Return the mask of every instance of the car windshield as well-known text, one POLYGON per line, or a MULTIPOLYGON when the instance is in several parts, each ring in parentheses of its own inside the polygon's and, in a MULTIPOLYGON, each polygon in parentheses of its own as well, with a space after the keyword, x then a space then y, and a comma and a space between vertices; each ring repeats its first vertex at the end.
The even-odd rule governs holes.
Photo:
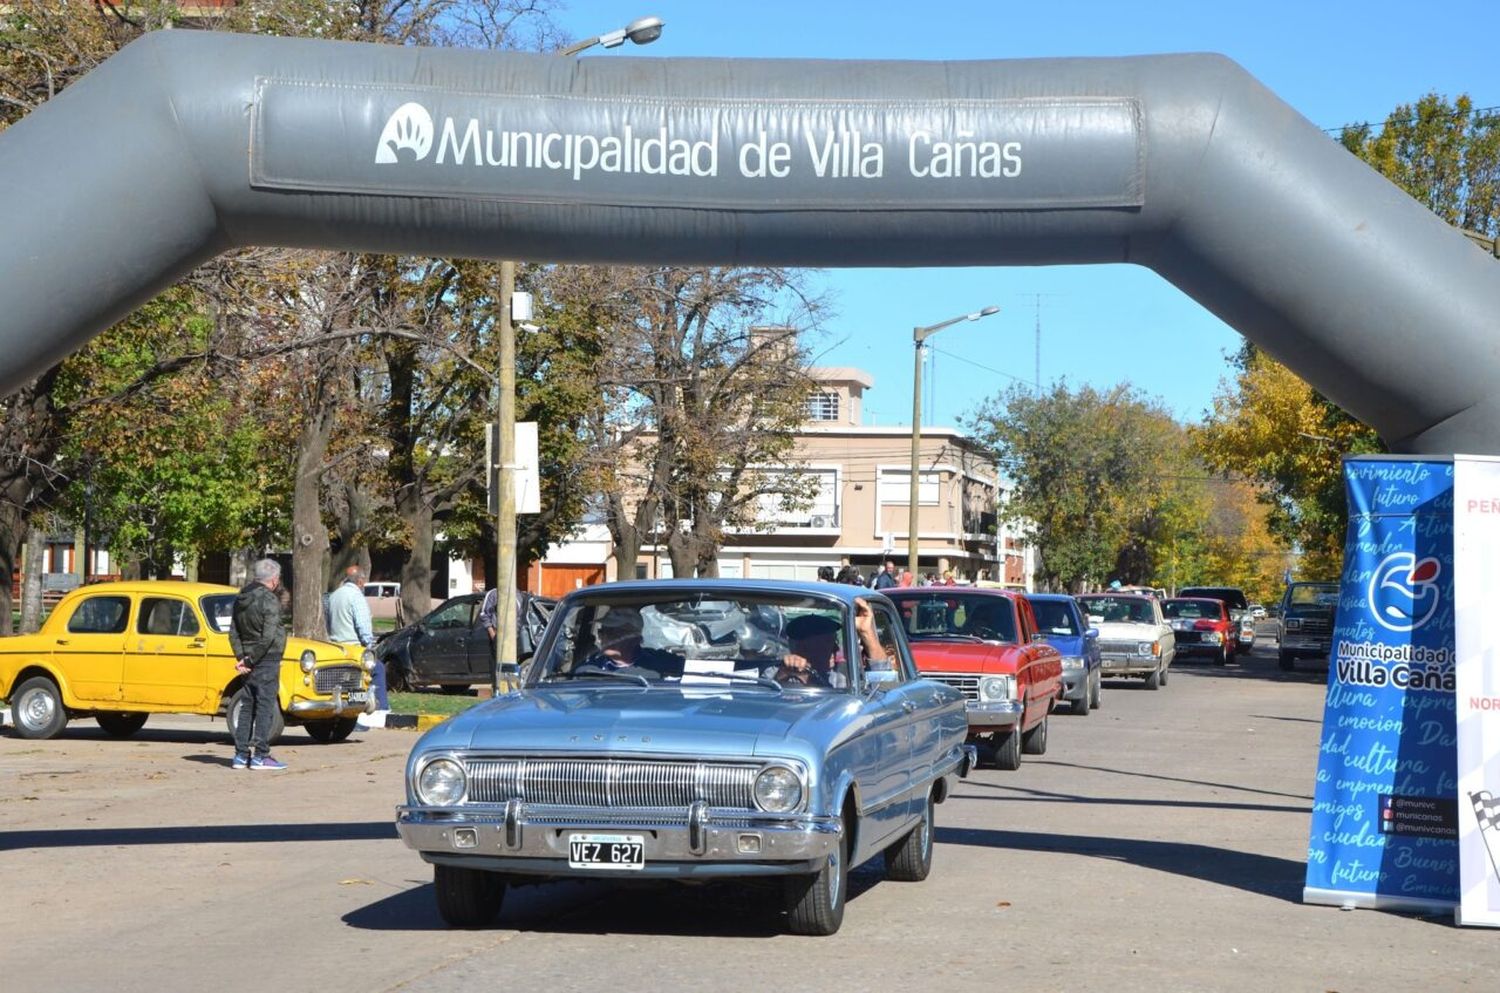
POLYGON ((200 598, 200 606, 210 626, 219 633, 229 633, 234 604, 237 594, 231 593, 205 595, 200 598))
POLYGON ((1162 603, 1163 615, 1169 619, 1190 619, 1207 618, 1215 620, 1222 619, 1221 601, 1202 599, 1169 599, 1162 603))
POLYGON ((1032 599, 1031 603, 1036 619, 1038 628, 1042 633, 1063 636, 1080 634, 1076 623, 1074 613, 1063 601, 1032 599))
POLYGON ((931 592, 908 594, 897 591, 887 591, 899 609, 909 640, 915 641, 953 638, 1005 642, 1016 642, 1016 633, 1013 610, 1009 598, 977 592, 967 593, 954 592, 952 587, 945 587, 941 593, 931 592))
POLYGON ((1289 591, 1287 600, 1288 606, 1293 607, 1312 606, 1323 607, 1334 607, 1337 603, 1340 588, 1336 585, 1306 585, 1292 586, 1289 591))
POLYGON ((797 593, 781 594, 720 589, 688 592, 675 589, 646 592, 624 589, 609 595, 590 595, 567 604, 549 624, 550 645, 531 673, 529 685, 616 682, 622 685, 689 685, 718 690, 742 684, 778 690, 782 683, 820 691, 843 690, 855 683, 846 635, 847 610, 841 601, 797 593), (812 672, 804 679, 784 680, 791 655, 812 672))
POLYGON ((1091 616, 1099 616, 1104 623, 1136 623, 1151 624, 1156 622, 1152 607, 1152 601, 1142 597, 1130 596, 1091 596, 1079 598, 1091 616))

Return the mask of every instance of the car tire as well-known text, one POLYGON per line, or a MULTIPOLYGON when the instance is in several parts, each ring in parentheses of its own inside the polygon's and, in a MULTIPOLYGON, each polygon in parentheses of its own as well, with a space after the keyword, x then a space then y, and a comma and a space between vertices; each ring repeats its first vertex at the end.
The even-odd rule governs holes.
POLYGON ((995 766, 999 769, 1006 771, 1015 771, 1019 769, 1022 759, 1021 736, 1019 725, 1002 737, 996 735, 996 745, 993 753, 995 766))
POLYGON ((498 874, 490 871, 438 864, 434 868, 434 890, 440 915, 447 925, 459 928, 477 928, 490 924, 499 913, 505 896, 506 880, 498 874))
POLYGON ((357 718, 340 717, 327 720, 310 721, 304 725, 307 732, 315 741, 325 744, 341 742, 348 738, 355 728, 357 722, 357 718))
POLYGON ((1226 666, 1231 661, 1231 657, 1226 648, 1221 647, 1214 661, 1217 666, 1222 667, 1226 666))
POLYGON ((95 714, 95 720, 108 735, 118 738, 126 738, 130 737, 140 730, 146 724, 148 716, 145 712, 113 712, 95 714))
POLYGON ((1170 664, 1165 664, 1160 668, 1159 685, 1164 687, 1168 684, 1170 664))
MULTIPOLYGON (((230 698, 225 714, 231 742, 233 743, 235 726, 242 713, 248 713, 249 701, 249 689, 242 685, 230 698)), ((279 709, 273 714, 268 736, 267 746, 275 744, 285 730, 285 718, 279 709)))
POLYGON ((52 739, 62 732, 68 721, 68 716, 56 683, 47 676, 35 676, 21 682, 10 695, 11 721, 20 737, 31 740, 52 739))
POLYGON ((1049 717, 1044 717, 1041 722, 1023 735, 1021 749, 1026 755, 1044 755, 1047 749, 1049 717))
POLYGON ((1090 705, 1092 709, 1098 709, 1102 704, 1102 675, 1098 670, 1093 674, 1090 698, 1090 705))
POLYGON ((387 680, 387 689, 391 692, 410 692, 413 688, 409 666, 389 660, 386 664, 387 680))
POLYGON ((1082 695, 1077 699, 1071 701, 1072 709, 1072 713, 1076 716, 1087 716, 1091 708, 1090 700, 1091 686, 1091 680, 1086 680, 1083 689, 1082 695))
POLYGON ((1288 672, 1295 670, 1295 656, 1287 652, 1283 651, 1278 653, 1278 663, 1280 670, 1288 672))
POLYGON ((902 882, 920 882, 927 878, 931 870, 934 827, 934 816, 935 806, 933 797, 930 792, 926 799, 921 821, 899 842, 887 848, 885 852, 887 879, 902 882))
POLYGON ((1145 689, 1153 691, 1159 689, 1162 679, 1162 671, 1159 667, 1145 677, 1145 689))
POLYGON ((786 878, 784 892, 788 933, 812 936, 828 936, 837 932, 841 926, 848 889, 848 826, 845 822, 835 851, 816 873, 786 878))

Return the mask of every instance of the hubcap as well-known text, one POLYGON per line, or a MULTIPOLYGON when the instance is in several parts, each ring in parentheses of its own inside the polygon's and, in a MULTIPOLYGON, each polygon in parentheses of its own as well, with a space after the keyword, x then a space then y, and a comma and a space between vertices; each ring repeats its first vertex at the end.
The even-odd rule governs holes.
POLYGON ((32 690, 23 696, 16 713, 17 719, 33 729, 39 729, 49 724, 53 719, 56 712, 55 702, 48 693, 38 690, 32 690))

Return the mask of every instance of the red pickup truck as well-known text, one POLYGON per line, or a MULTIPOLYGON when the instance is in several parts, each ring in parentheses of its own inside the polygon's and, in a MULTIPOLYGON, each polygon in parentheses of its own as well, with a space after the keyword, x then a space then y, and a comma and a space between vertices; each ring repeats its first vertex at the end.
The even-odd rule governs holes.
POLYGON ((1000 769, 1018 769, 1022 754, 1042 755, 1047 750, 1048 718, 1063 692, 1062 663, 1060 652, 1040 638, 1031 605, 1022 595, 999 590, 945 586, 891 589, 885 591, 901 613, 916 665, 924 678, 941 681, 960 689, 966 697, 970 741, 990 745, 985 750, 1000 769))

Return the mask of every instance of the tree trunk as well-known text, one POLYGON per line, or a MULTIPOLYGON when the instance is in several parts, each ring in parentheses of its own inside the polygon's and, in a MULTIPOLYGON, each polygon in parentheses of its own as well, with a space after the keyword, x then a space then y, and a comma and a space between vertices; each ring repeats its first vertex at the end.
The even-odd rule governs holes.
POLYGON ((338 533, 340 545, 339 550, 331 557, 330 584, 336 588, 348 566, 359 566, 368 577, 370 571, 371 559, 364 533, 371 513, 372 500, 369 494, 356 484, 344 483, 343 488, 345 498, 341 507, 342 512, 335 524, 338 533))
POLYGON ((25 571, 22 600, 20 634, 34 634, 41 626, 43 599, 42 563, 45 555, 46 529, 34 524, 28 531, 26 542, 25 571))
POLYGON ((228 581, 231 586, 242 587, 248 584, 250 580, 250 567, 255 558, 253 550, 246 548, 233 550, 230 557, 228 581))
POLYGON ((399 517, 407 526, 410 538, 409 553, 400 573, 402 609, 406 617, 415 619, 425 615, 432 607, 431 592, 432 576, 431 563, 434 540, 433 514, 431 506, 422 499, 415 486, 408 486, 397 496, 396 509, 399 517))
POLYGON ((325 456, 333 419, 329 411, 310 412, 298 438, 295 466, 292 531, 293 539, 293 633, 299 637, 326 638, 326 624, 323 616, 322 595, 325 591, 330 547, 321 512, 321 487, 325 456))
POLYGON ((14 632, 14 609, 13 583, 17 575, 17 559, 25 532, 24 524, 19 507, 8 502, 0 502, 0 574, 0 630, 0 635, 8 635, 14 632))

